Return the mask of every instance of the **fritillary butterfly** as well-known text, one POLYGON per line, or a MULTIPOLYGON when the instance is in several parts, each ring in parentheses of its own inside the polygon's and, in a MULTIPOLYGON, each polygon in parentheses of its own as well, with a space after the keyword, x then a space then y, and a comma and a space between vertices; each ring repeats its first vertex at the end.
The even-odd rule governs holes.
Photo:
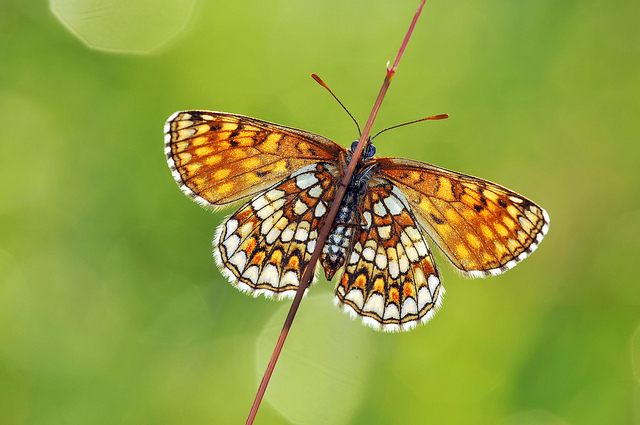
MULTIPOLYGON (((375 157, 375 148, 369 143, 349 184, 320 261, 328 280, 338 275, 335 302, 373 328, 386 331, 408 330, 430 319, 441 304, 444 292, 437 267, 425 236, 429 237, 460 272, 469 277, 497 275, 513 267, 536 249, 549 228, 549 216, 541 207, 511 190, 488 181, 410 159, 375 157)), ((195 110, 174 113, 165 124, 165 151, 172 174, 184 193, 205 207, 219 208, 249 198, 247 202, 221 224, 214 239, 214 255, 223 274, 238 288, 255 296, 260 294, 276 298, 294 296, 315 247, 318 235, 354 148, 347 150, 325 137, 305 131, 230 113, 195 110)))

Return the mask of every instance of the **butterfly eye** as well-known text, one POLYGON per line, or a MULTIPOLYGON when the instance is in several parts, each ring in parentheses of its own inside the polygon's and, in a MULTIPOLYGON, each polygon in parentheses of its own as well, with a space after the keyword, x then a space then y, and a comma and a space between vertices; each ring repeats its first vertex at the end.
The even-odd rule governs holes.
POLYGON ((373 157, 375 155, 376 151, 376 149, 374 145, 370 143, 369 143, 366 149, 366 157, 369 158, 373 157))
MULTIPOLYGON (((374 145, 370 143, 369 143, 365 149, 363 153, 363 159, 367 159, 372 157, 376 154, 376 149, 374 145)), ((359 142, 360 141, 354 141, 351 146, 351 151, 354 152, 359 142)))

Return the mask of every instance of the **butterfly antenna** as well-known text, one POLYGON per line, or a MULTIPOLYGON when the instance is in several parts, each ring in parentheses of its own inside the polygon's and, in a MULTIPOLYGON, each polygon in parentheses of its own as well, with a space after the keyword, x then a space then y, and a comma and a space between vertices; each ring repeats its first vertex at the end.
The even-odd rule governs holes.
POLYGON ((439 114, 441 115, 432 116, 401 124, 390 127, 387 128, 380 131, 370 138, 370 140, 372 140, 382 133, 392 129, 424 121, 429 120, 439 120, 448 118, 450 116, 447 114, 439 114))
POLYGON ((314 80, 328 91, 347 113, 351 118, 355 124, 358 130, 359 134, 360 137, 362 133, 359 125, 355 118, 353 116, 345 106, 337 97, 331 90, 321 79, 317 74, 313 73, 311 75, 314 80))

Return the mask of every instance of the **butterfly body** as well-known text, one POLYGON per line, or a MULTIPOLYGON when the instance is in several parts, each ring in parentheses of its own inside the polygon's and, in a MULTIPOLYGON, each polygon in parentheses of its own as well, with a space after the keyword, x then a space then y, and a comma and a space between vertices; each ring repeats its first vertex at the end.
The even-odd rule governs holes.
MULTIPOLYGON (((337 276, 336 303, 374 328, 387 331, 407 330, 430 319, 441 303, 444 292, 433 256, 427 241, 427 235, 460 272, 472 278, 499 274, 514 266, 534 251, 548 230, 549 217, 544 210, 526 198, 497 184, 418 161, 400 158, 375 158, 373 146, 369 143, 348 186, 320 260, 328 279, 337 276)), ((223 274, 238 288, 253 295, 273 297, 294 296, 310 259, 352 152, 317 134, 240 115, 208 111, 183 111, 172 115, 165 126, 165 153, 174 177, 183 192, 204 206, 219 208, 244 199, 244 204, 220 226, 214 240, 214 255, 223 274)))
MULTIPOLYGON (((349 182, 335 219, 333 227, 326 241, 320 261, 325 271, 326 279, 331 280, 336 272, 344 265, 345 259, 351 249, 355 227, 363 226, 361 212, 362 204, 367 187, 372 177, 374 165, 367 165, 367 160, 371 157, 366 154, 375 150, 368 149, 364 156, 360 159, 349 182)), ((343 173, 346 169, 346 165, 351 159, 352 153, 348 152, 347 159, 343 165, 343 173)))

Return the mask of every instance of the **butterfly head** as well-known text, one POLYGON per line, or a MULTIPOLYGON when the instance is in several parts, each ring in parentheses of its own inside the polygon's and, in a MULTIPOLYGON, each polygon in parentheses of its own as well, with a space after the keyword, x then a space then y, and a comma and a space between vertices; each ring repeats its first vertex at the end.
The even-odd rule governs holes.
MULTIPOLYGON (((362 154, 361 161, 365 162, 370 159, 375 155, 376 151, 376 149, 374 145, 370 142, 369 142, 365 148, 362 154)), ((350 149, 352 153, 354 152, 359 142, 360 141, 356 140, 352 144, 350 149)))

